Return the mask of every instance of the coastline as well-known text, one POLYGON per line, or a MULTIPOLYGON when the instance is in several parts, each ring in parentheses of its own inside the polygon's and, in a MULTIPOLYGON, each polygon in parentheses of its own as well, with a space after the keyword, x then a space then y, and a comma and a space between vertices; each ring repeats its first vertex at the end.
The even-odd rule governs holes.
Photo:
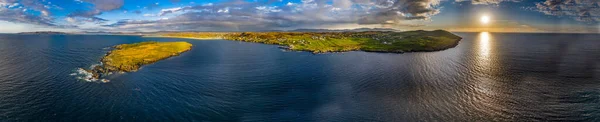
POLYGON ((147 38, 173 38, 188 39, 203 40, 223 40, 224 38, 215 37, 213 38, 205 38, 189 37, 182 37, 172 36, 168 36, 152 35, 144 35, 140 37, 147 38))
POLYGON ((455 47, 459 44, 462 38, 452 33, 441 30, 434 31, 419 31, 397 32, 355 32, 333 33, 321 33, 317 32, 299 33, 286 33, 276 32, 258 33, 254 32, 246 33, 231 33, 218 35, 218 36, 207 34, 209 36, 203 35, 205 33, 185 33, 189 36, 164 36, 167 35, 176 35, 179 33, 167 33, 163 35, 146 35, 141 37, 193 39, 196 40, 218 40, 237 41, 277 45, 282 49, 294 51, 310 52, 316 54, 356 51, 386 53, 398 53, 421 52, 429 52, 440 51, 455 47), (296 34, 307 34, 313 37, 301 37, 296 34), (205 38, 192 37, 199 36, 205 36, 205 38), (246 36, 254 34, 256 36, 246 36), (262 37, 269 37, 267 38, 260 38, 262 37), (384 40, 379 39, 384 38, 384 40), (397 42, 398 44, 393 44, 397 42))
MULTIPOLYGON (((348 52, 355 51, 359 51, 375 53, 393 53, 400 54, 404 53, 423 52, 433 52, 446 50, 458 46, 462 38, 454 41, 456 41, 457 42, 452 45, 438 49, 426 50, 407 50, 409 51, 401 50, 367 50, 361 49, 351 50, 337 51, 319 52, 315 52, 310 50, 294 49, 290 48, 290 47, 285 45, 271 44, 264 43, 258 42, 249 42, 251 43, 257 43, 269 45, 277 45, 282 49, 293 51, 310 52, 314 54, 335 53, 348 52)), ((229 40, 221 38, 197 38, 185 37, 165 36, 143 36, 141 37, 150 38, 174 38, 185 39, 206 40, 211 40, 215 39, 218 40, 235 41, 239 41, 237 40, 229 40)), ((247 42, 249 41, 241 41, 243 42, 247 42)))
POLYGON ((462 38, 460 39, 455 40, 456 42, 452 45, 446 47, 438 48, 440 49, 424 50, 412 50, 406 51, 402 50, 390 51, 382 50, 384 51, 372 50, 359 50, 364 52, 381 53, 398 53, 400 54, 404 53, 408 53, 425 52, 434 52, 441 51, 453 48, 459 45, 462 38))

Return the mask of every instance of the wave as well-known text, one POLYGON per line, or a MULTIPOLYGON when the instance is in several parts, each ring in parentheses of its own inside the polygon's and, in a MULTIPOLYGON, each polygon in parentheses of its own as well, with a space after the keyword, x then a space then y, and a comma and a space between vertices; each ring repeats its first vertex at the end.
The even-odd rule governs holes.
MULTIPOLYGON (((75 70, 75 73, 72 73, 69 75, 74 76, 79 80, 82 81, 90 82, 105 83, 111 82, 109 81, 111 80, 103 79, 98 79, 93 77, 93 73, 90 72, 82 68, 77 68, 79 69, 75 70)), ((91 66, 90 65, 90 69, 96 66, 100 65, 102 64, 95 64, 91 66)))

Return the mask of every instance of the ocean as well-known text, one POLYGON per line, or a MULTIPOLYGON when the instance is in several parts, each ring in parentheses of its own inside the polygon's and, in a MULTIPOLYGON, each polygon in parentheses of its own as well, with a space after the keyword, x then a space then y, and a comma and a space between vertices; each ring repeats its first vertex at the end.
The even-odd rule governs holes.
POLYGON ((457 47, 441 51, 397 54, 393 53, 374 53, 358 51, 339 53, 316 54, 283 50, 274 45, 222 40, 200 40, 165 38, 147 38, 136 36, 92 35, 34 35, 0 34, 0 121, 297 121, 301 122, 312 121, 600 121, 600 34, 544 34, 522 33, 483 33, 455 33, 464 38, 457 47), (137 72, 115 74, 106 78, 109 82, 87 81, 78 69, 97 65, 102 57, 115 45, 144 41, 186 41, 195 45, 191 51, 143 67, 137 72))

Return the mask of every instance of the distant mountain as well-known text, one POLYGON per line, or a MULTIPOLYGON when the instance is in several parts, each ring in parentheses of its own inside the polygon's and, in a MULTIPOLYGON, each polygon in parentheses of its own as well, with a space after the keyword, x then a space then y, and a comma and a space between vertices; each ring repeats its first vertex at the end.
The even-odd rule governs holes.
POLYGON ((388 28, 356 28, 358 29, 353 29, 349 31, 357 31, 361 32, 366 31, 399 31, 399 30, 388 28))
POLYGON ((98 31, 83 31, 85 32, 80 32, 80 34, 91 35, 142 35, 145 33, 143 32, 114 32, 98 31))
POLYGON ((60 32, 48 31, 38 31, 36 32, 22 32, 17 34, 35 35, 68 35, 69 33, 60 32))
POLYGON ((86 32, 81 32, 82 34, 97 35, 112 35, 115 34, 111 32, 99 31, 94 32, 90 31, 84 31, 86 32))

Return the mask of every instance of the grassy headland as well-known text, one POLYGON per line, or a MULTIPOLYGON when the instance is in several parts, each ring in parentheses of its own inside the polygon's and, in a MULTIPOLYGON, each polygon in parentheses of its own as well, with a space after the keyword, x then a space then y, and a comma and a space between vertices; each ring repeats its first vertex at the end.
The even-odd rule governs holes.
POLYGON ((433 31, 417 31, 395 32, 390 31, 346 32, 241 32, 243 33, 233 32, 229 33, 225 32, 180 32, 160 33, 153 36, 181 38, 206 39, 221 39, 260 43, 280 45, 285 47, 291 50, 308 51, 315 53, 354 51, 359 50, 373 52, 389 52, 396 53, 430 51, 437 51, 451 48, 457 45, 462 38, 444 30, 437 30, 433 31))
POLYGON ((101 60, 103 65, 94 67, 92 70, 88 71, 94 74, 93 78, 98 78, 101 73, 120 72, 130 72, 138 70, 141 66, 174 56, 176 56, 191 49, 192 44, 185 42, 140 42, 142 43, 127 44, 123 44, 114 46, 115 49, 110 52, 101 60))

